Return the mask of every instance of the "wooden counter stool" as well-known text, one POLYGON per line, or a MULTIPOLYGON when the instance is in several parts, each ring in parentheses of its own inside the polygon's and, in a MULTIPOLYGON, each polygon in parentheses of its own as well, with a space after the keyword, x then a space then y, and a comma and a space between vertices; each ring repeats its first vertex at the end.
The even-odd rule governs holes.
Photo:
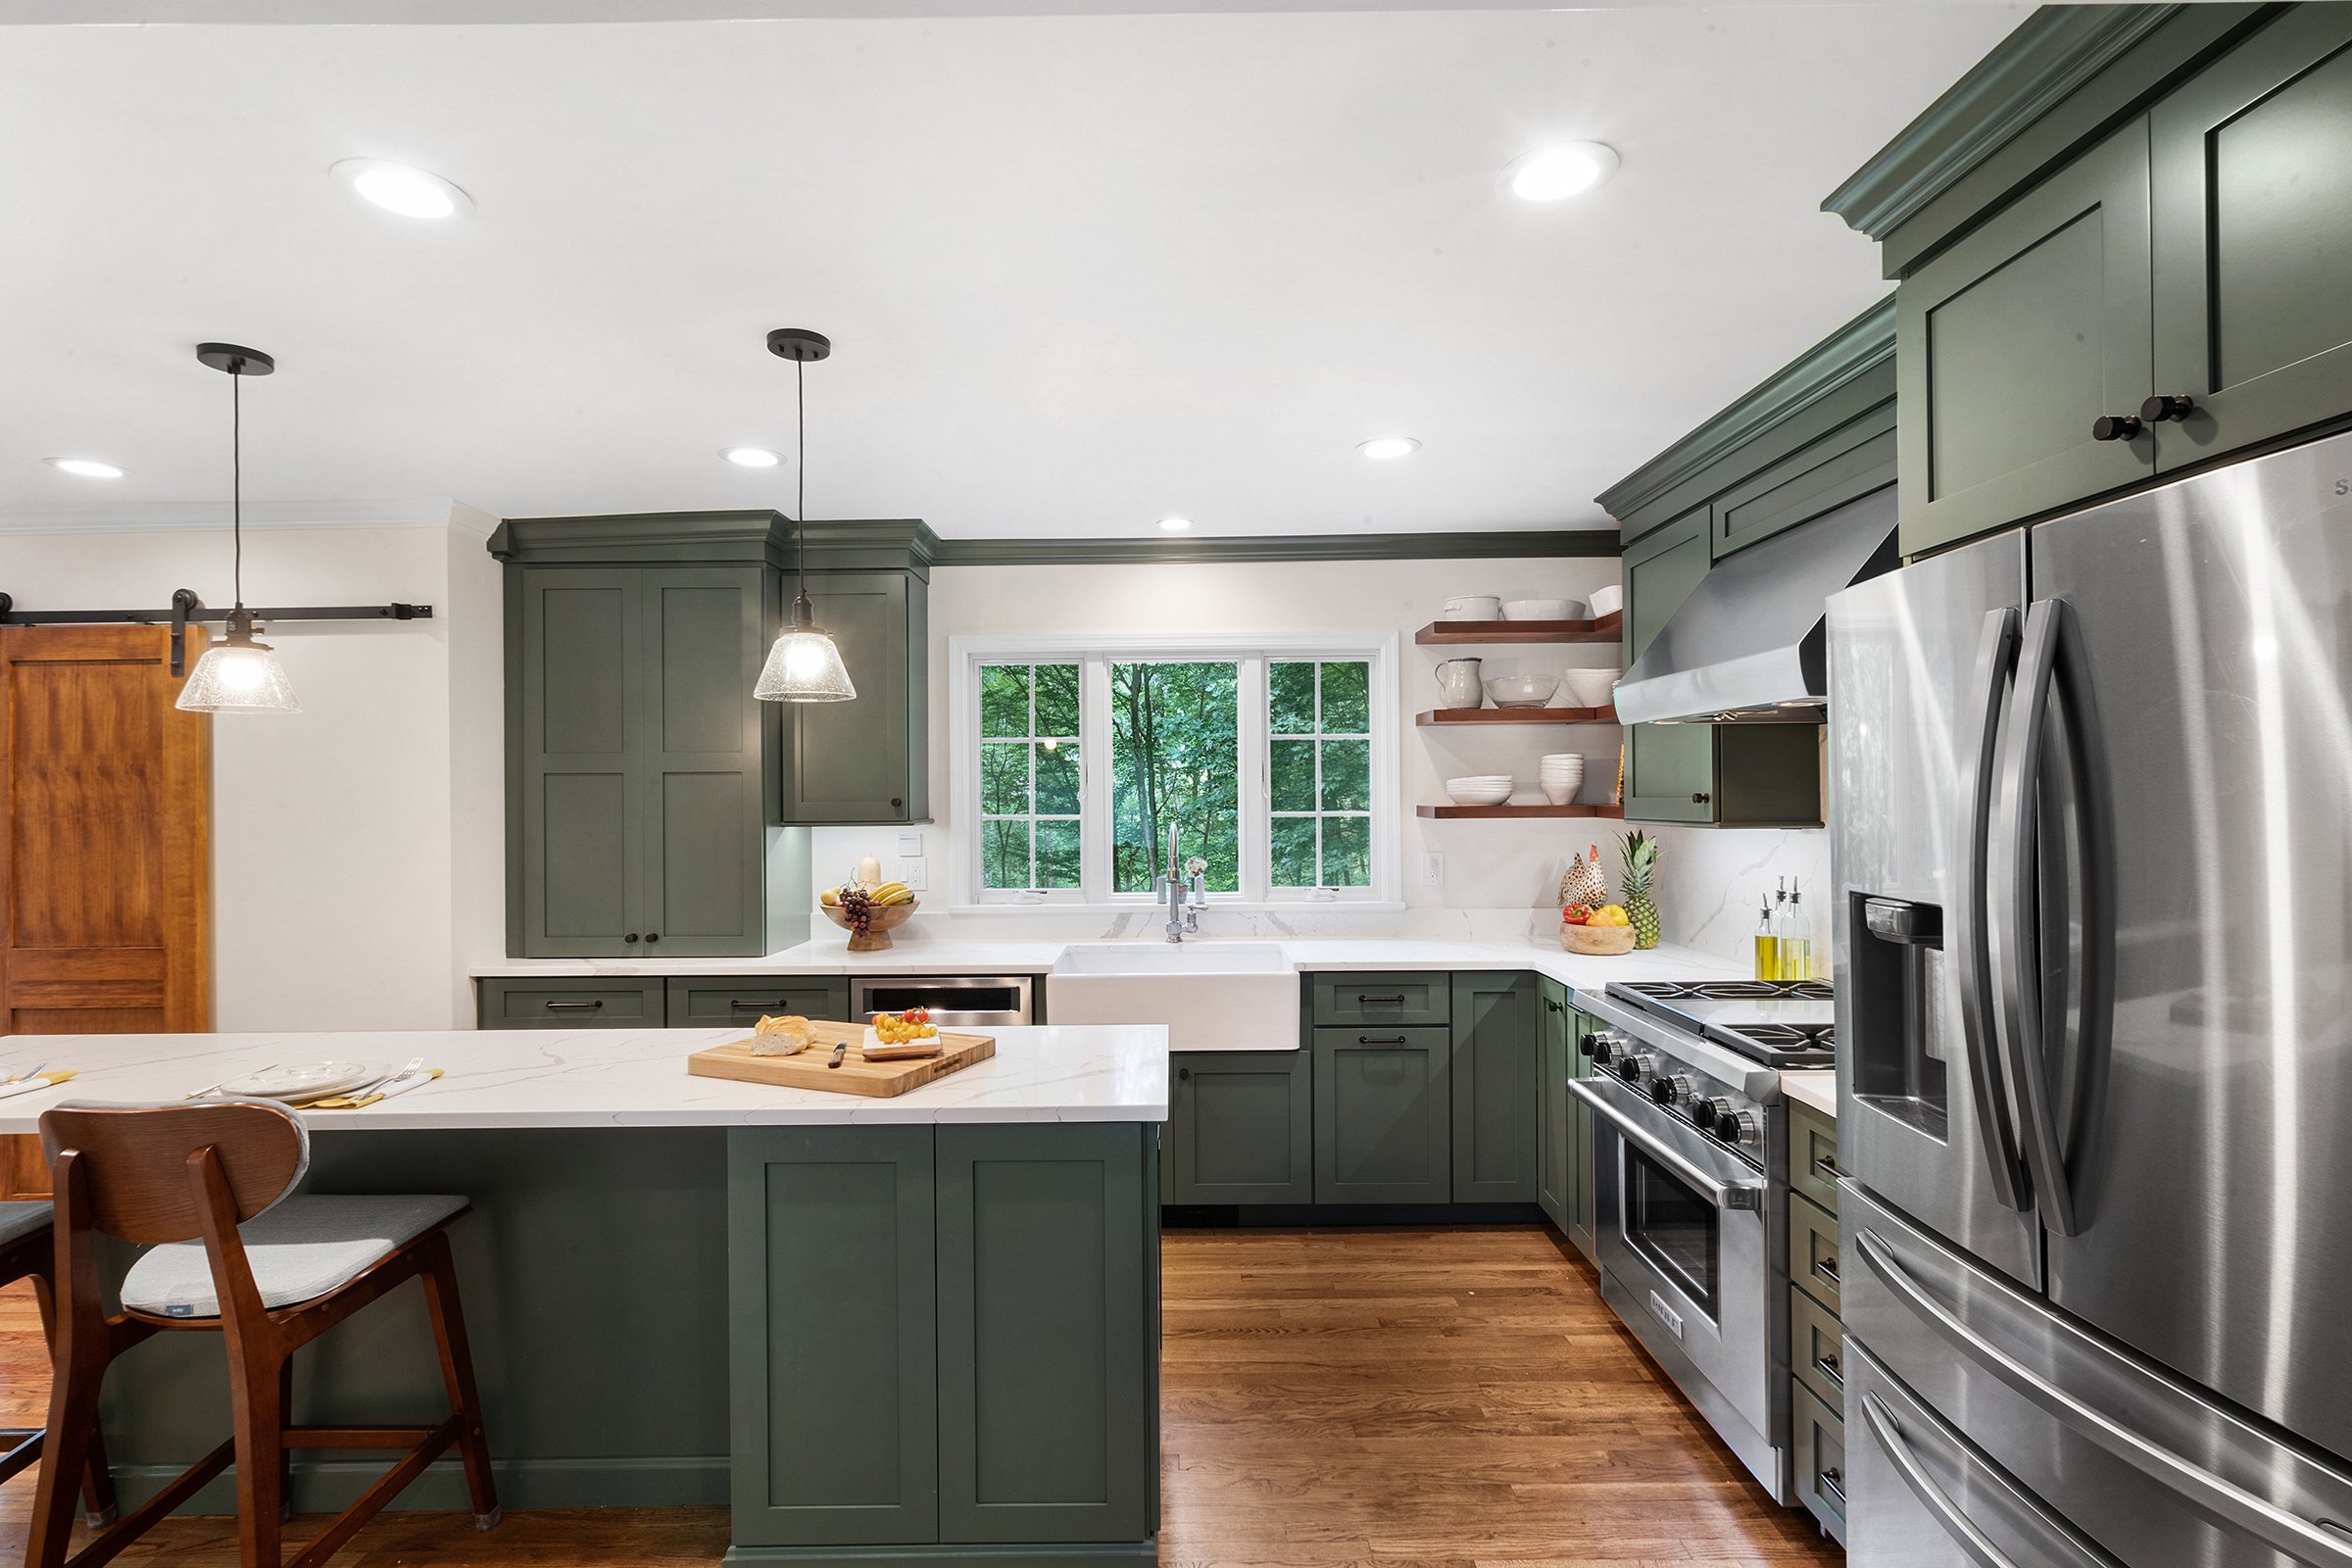
MULTIPOLYGON (((55 1335, 51 1279, 55 1259, 50 1201, 0 1201, 0 1288, 24 1279, 31 1281, 46 1339, 54 1348, 55 1335)), ((83 1478, 85 1512, 93 1528, 112 1522, 116 1508, 103 1446, 94 1437, 83 1478)), ((8 1481, 38 1460, 43 1445, 43 1430, 0 1429, 0 1482, 8 1481)))
POLYGON ((89 1543, 71 1561, 102 1564, 233 1463, 243 1568, 282 1568, 281 1529, 290 1448, 400 1448, 408 1451, 294 1558, 293 1568, 321 1564, 453 1444, 462 1455, 477 1528, 491 1529, 500 1516, 445 1226, 468 1207, 459 1197, 289 1197, 309 1169, 309 1133, 298 1115, 275 1102, 227 1102, 138 1106, 60 1104, 40 1118, 57 1205, 59 1323, 47 1449, 27 1544, 26 1568, 64 1568, 74 1500, 58 1478, 77 1473, 98 1438, 97 1407, 102 1376, 115 1357, 159 1332, 221 1333, 229 1361, 234 1436, 89 1543), (431 1428, 289 1426, 292 1352, 411 1277, 422 1282, 452 1413, 431 1428), (122 1312, 106 1315, 94 1248, 100 1233, 148 1248, 122 1281, 122 1312))

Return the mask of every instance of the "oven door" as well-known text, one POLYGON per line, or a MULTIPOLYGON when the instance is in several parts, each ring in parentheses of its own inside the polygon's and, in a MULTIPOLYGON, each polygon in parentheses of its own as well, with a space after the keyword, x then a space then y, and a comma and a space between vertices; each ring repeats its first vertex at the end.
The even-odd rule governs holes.
POLYGON ((1592 1113, 1596 1242, 1604 1298, 1776 1499, 1789 1501, 1785 1369, 1774 1378, 1775 1317, 1785 1323, 1785 1292, 1777 1301, 1767 1214, 1768 1185, 1763 1172, 1621 1082, 1606 1077, 1574 1082, 1570 1088, 1592 1113))

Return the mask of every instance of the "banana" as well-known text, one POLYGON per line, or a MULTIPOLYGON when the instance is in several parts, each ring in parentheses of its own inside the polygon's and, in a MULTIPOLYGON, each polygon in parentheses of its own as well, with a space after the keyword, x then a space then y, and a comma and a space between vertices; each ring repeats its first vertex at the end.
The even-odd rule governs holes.
POLYGON ((913 903, 913 893, 902 882, 889 882, 872 889, 871 897, 876 905, 890 906, 913 903))

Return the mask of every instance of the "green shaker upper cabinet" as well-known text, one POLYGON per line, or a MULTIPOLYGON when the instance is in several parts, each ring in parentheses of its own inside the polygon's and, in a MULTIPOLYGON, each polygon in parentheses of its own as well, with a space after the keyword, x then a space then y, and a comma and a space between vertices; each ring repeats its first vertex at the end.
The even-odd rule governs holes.
POLYGON ((623 950, 626 935, 641 932, 643 789, 636 747, 643 710, 641 580, 635 568, 511 571, 508 627, 511 742, 520 743, 510 762, 509 793, 520 821, 510 821, 509 852, 517 871, 510 886, 510 917, 525 934, 515 956, 599 956, 623 950))
POLYGON ((815 622, 835 638, 858 695, 848 702, 784 705, 789 754, 777 804, 779 821, 812 824, 897 823, 928 819, 928 530, 918 522, 810 522, 808 587, 815 622))
MULTIPOLYGON (((1707 822, 1713 819, 1715 726, 1699 724, 1627 726, 1626 816, 1630 820, 1660 822, 1707 822)), ((1625 660, 1628 669, 1711 567, 1710 510, 1704 506, 1629 547, 1623 561, 1625 660)))
POLYGON ((1539 983, 1539 1179, 1538 1203, 1562 1234, 1569 1232, 1574 1195, 1570 1146, 1570 1107, 1575 1103, 1567 1090, 1574 1051, 1571 1033, 1574 1017, 1567 1005, 1565 987, 1547 978, 1539 983))
POLYGON ((644 567, 646 741, 643 792, 645 873, 641 906, 645 953, 691 956, 735 956, 768 952, 765 918, 764 705, 746 700, 746 678, 756 680, 766 651, 762 630, 764 585, 760 567, 644 567))
POLYGON ((2187 416, 2155 424, 2157 465, 2166 470, 2352 414, 2352 5, 2305 5, 2288 12, 2154 106, 2151 112, 2153 262, 2155 339, 2151 393, 2191 398, 2187 416))
POLYGON ((2041 182, 1904 280, 1896 296, 1901 548, 1907 555, 1933 550, 2151 476, 2158 438, 2135 423, 2150 378, 2149 151, 2147 122, 2137 119, 2041 182), (2134 420, 2118 430, 2099 420, 2134 420))
POLYGON ((1539 1100, 1543 1029, 1538 978, 1526 973, 1463 972, 1453 975, 1451 1091, 1452 1200, 1457 1202, 1534 1202, 1540 1193, 1539 1100))

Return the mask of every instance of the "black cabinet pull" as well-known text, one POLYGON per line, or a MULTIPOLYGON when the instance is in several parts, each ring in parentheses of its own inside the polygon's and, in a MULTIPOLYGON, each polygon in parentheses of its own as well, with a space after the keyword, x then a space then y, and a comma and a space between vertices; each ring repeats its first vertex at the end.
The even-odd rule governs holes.
POLYGON ((2102 416, 2094 420, 2091 430, 2092 438, 2098 441, 2131 440, 2143 432, 2143 422, 2137 415, 2102 416))
POLYGON ((1815 1357, 1814 1365, 1825 1377, 1840 1390, 1844 1387, 1844 1382, 1838 1362, 1836 1358, 1824 1355, 1815 1357))
POLYGON ((1811 1266, 1813 1273, 1824 1279, 1833 1286, 1838 1286, 1839 1282, 1838 1270, 1835 1262, 1826 1262, 1817 1258, 1813 1262, 1811 1266))
POLYGON ((645 941, 649 944, 657 943, 659 940, 659 934, 655 932, 648 932, 645 936, 645 941))
POLYGON ((1821 1487, 1832 1495, 1842 1511, 1846 1504, 1846 1496, 1843 1490, 1841 1472, 1837 1469, 1823 1469, 1817 1474, 1821 1487))
POLYGON ((623 939, 625 944, 636 944, 640 939, 637 933, 632 932, 625 934, 623 939))
POLYGON ((1814 1166, 1817 1171, 1827 1175, 1834 1180, 1841 1177, 1842 1173, 1834 1156, 1828 1155, 1818 1155, 1814 1161, 1814 1166))
POLYGON ((551 999, 544 1002, 544 1005, 547 1010, 594 1010, 599 1009, 605 1004, 602 999, 579 1001, 564 1001, 551 999))
POLYGON ((2163 395, 2159 394, 2146 399, 2141 406, 2139 417, 2148 423, 2184 420, 2196 410, 2193 397, 2183 394, 2163 395))
POLYGON ((740 1010, 758 1010, 764 1011, 771 1007, 781 1009, 788 1005, 788 999, 779 998, 771 1002, 736 999, 730 1001, 728 1004, 730 1008, 740 1010))
POLYGON ((1692 805, 1707 805, 1711 799, 1711 795, 1706 792, 1693 792, 1690 799, 1692 805))
POLYGON ((1401 1047, 1408 1044, 1406 1037, 1377 1038, 1358 1036, 1357 1045, 1368 1047, 1401 1047))
POLYGON ((1402 994, 1391 996, 1358 995, 1358 1005, 1402 1005, 1406 999, 1402 994))

